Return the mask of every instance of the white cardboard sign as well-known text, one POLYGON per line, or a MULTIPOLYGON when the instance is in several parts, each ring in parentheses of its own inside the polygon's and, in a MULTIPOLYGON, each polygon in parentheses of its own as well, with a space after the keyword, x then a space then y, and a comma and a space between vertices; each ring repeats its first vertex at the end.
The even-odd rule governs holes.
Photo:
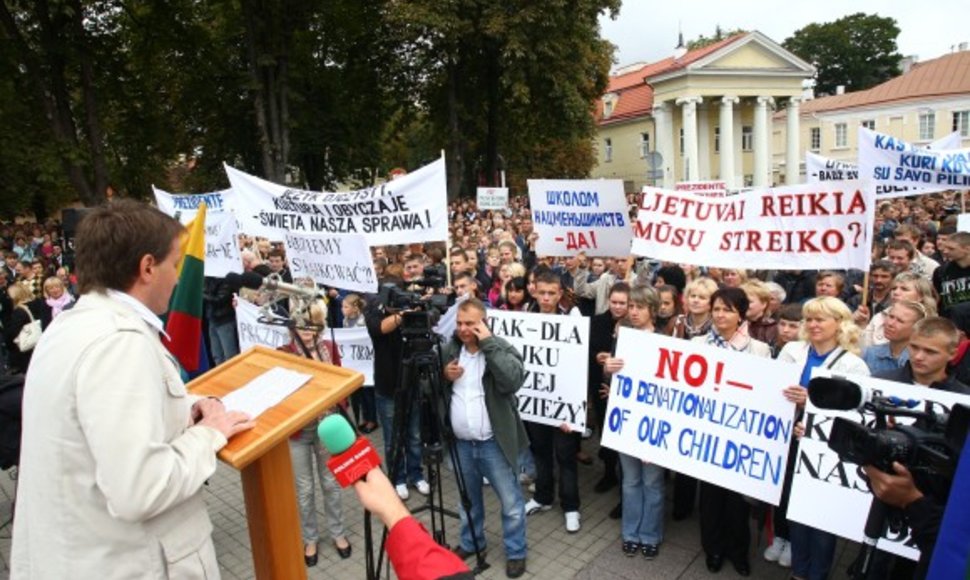
POLYGON ((628 215, 628 209, 621 180, 529 180, 528 185, 534 228, 539 237, 536 244, 536 254, 543 256, 572 256, 581 251, 590 256, 625 256, 629 254, 631 232, 628 215))
POLYGON ((778 506, 783 487, 790 439, 793 435, 794 405, 785 399, 782 392, 785 386, 797 383, 801 371, 796 366, 743 353, 629 328, 620 328, 615 357, 624 360, 624 369, 613 375, 601 445, 778 506))

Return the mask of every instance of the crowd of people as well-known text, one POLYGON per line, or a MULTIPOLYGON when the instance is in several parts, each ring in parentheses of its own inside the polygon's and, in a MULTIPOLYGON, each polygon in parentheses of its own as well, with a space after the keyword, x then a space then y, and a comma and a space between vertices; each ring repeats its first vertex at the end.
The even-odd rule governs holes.
MULTIPOLYGON (((500 500, 507 577, 519 577, 526 571, 528 518, 547 517, 557 499, 567 534, 582 530, 580 478, 595 477, 594 494, 615 493, 618 547, 628 557, 657 558, 663 545, 666 496, 671 493, 674 520, 690 519, 697 511, 707 570, 716 574, 727 560, 742 577, 750 575, 752 508, 770 514, 772 535, 762 557, 792 570, 793 579, 826 579, 833 565, 836 536, 786 519, 795 453, 791 452, 781 505, 773 509, 709 482, 701 482, 604 447, 593 457, 596 435, 603 425, 609 380, 625 363, 613 355, 618 328, 623 326, 787 362, 802 369, 798 385, 777 385, 803 416, 811 370, 819 367, 970 395, 970 357, 964 357, 970 343, 970 233, 956 231, 956 195, 947 193, 881 201, 872 233, 872 266, 869 272, 737 269, 670 263, 643 257, 541 256, 535 250, 537 239, 526 197, 513 197, 505 210, 479 211, 472 199, 449 204, 449 242, 372 247, 374 266, 380 280, 415 292, 457 295, 455 335, 442 343, 447 410, 471 507, 461 510, 461 536, 454 553, 464 559, 485 551, 483 492, 486 482, 500 500), (589 414, 586 433, 522 420, 514 400, 524 374, 522 355, 485 325, 490 309, 590 317, 589 373, 586 380, 589 414)), ((295 329, 289 351, 340 364, 324 328, 365 326, 374 344, 374 383, 355 393, 351 404, 361 432, 382 431, 387 459, 400 447, 397 464, 385 463, 400 499, 433 492, 422 470, 419 410, 401 408, 402 323, 406 310, 389 308, 374 296, 326 288, 307 329, 295 329), (398 431, 407 441, 395 441, 395 417, 404 416, 411 422, 398 431)), ((77 291, 58 223, 0 228, 5 260, 0 272, 5 363, 12 373, 26 372, 32 352, 19 350, 16 340, 25 326, 39 319, 43 328, 71 306, 77 291)), ((341 512, 339 489, 324 467, 325 453, 309 426, 290 441, 296 471, 307 566, 316 564, 318 535, 313 495, 315 472, 321 481, 329 535, 341 558, 352 554, 341 512)), ((204 290, 207 337, 213 365, 239 353, 233 300, 264 301, 263 293, 233 287, 224 279, 209 278, 204 290)), ((903 470, 894 474, 871 473, 886 501, 916 518, 942 512, 938 498, 924 497, 903 470)), ((244 269, 293 283, 281 244, 240 235, 244 269)), ((924 573, 933 534, 917 537, 923 556, 915 573, 924 573)), ((914 570, 903 561, 881 563, 900 577, 912 577, 914 570)), ((628 195, 631 216, 636 213, 637 197, 628 195)))

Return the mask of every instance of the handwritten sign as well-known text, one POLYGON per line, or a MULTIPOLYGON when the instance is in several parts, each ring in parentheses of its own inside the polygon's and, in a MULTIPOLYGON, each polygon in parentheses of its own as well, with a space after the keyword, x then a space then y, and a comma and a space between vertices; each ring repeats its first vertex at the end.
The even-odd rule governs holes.
MULTIPOLYGON (((858 165, 847 161, 831 159, 807 151, 806 156, 806 174, 808 183, 853 180, 859 179, 858 165)), ((931 187, 927 188, 910 185, 889 184, 879 183, 876 187, 876 200, 888 199, 910 195, 919 195, 943 191, 947 188, 931 187)), ((961 138, 957 131, 928 145, 927 149, 939 150, 960 148, 961 138)))
POLYGON ((534 227, 539 236, 536 247, 536 254, 546 256, 571 256, 581 251, 591 256, 625 256, 629 254, 630 232, 627 206, 621 180, 528 180, 529 194, 534 227))
POLYGON ((237 296, 236 303, 236 310, 237 332, 240 352, 243 352, 256 345, 262 345, 274 349, 284 345, 291 341, 290 331, 284 326, 265 324, 259 321, 260 314, 259 307, 237 296))
POLYGON ((358 292, 377 292, 377 278, 366 239, 360 235, 341 235, 335 236, 294 233, 287 233, 284 238, 287 260, 294 278, 311 278, 316 282, 329 286, 358 292))
POLYGON ((871 180, 878 184, 894 186, 913 186, 923 188, 962 189, 970 189, 970 149, 927 150, 891 136, 859 127, 859 166, 860 178, 871 180))
POLYGON ((556 315, 489 310, 488 323, 493 334, 502 337, 521 352, 526 373, 525 381, 517 394, 519 412, 523 420, 556 426, 566 423, 575 431, 584 431, 586 423, 589 318, 578 316, 556 315))
MULTIPOLYGON (((340 353, 341 366, 362 373, 365 378, 364 386, 374 386, 374 348, 366 327, 355 327, 353 328, 334 328, 332 337, 335 341, 340 353)), ((328 329, 326 334, 331 334, 328 329)))
POLYGON ((505 209, 508 205, 508 188, 489 188, 479 187, 477 190, 477 208, 480 210, 500 210, 505 209))
POLYGON ((801 371, 795 366, 751 355, 628 328, 620 328, 616 356, 624 361, 624 368, 613 376, 601 444, 613 449, 775 505, 779 505, 793 428, 794 405, 784 398, 782 388, 797 381, 801 371))
MULTIPOLYGON (((259 307, 241 298, 237 298, 236 316, 240 350, 242 352, 257 344, 275 349, 291 342, 292 338, 289 330, 283 326, 266 324, 259 321, 259 307)), ((361 372, 365 377, 365 385, 370 386, 374 385, 373 374, 374 361, 373 344, 364 326, 353 328, 338 328, 325 330, 326 338, 335 340, 341 359, 341 366, 361 372)))
POLYGON ((836 269, 855 268, 867 270, 871 259, 868 236, 872 228, 874 208, 873 193, 862 188, 859 182, 848 181, 753 190, 724 198, 707 198, 676 191, 644 187, 637 219, 633 229, 632 253, 665 261, 700 265, 709 264, 715 255, 719 266, 728 268, 811 269, 836 269))
POLYGON ((226 171, 237 198, 237 217, 244 232, 273 239, 282 239, 284 233, 351 234, 364 235, 370 245, 404 244, 414 242, 447 240, 447 202, 444 158, 434 162, 393 181, 369 188, 346 192, 318 192, 294 189, 264 180, 227 166, 226 171))
MULTIPOLYGON (((787 517, 795 521, 859 542, 863 539, 865 523, 873 499, 859 466, 842 460, 828 446, 834 417, 842 417, 871 425, 872 417, 855 412, 845 412, 819 409, 809 401, 806 406, 805 435, 799 442, 787 517)), ((931 405, 936 412, 947 411, 956 403, 970 404, 970 396, 862 376, 848 376, 851 380, 864 387, 880 392, 885 396, 896 396, 904 400, 914 399, 931 405)), ((918 559, 919 553, 908 529, 899 534, 888 532, 877 544, 877 548, 914 560, 918 559)), ((833 376, 830 370, 816 368, 812 376, 833 376)), ((899 424, 911 424, 913 419, 897 418, 899 424)))
POLYGON ((238 225, 231 209, 234 197, 231 189, 205 194, 196 194, 174 195, 153 187, 156 202, 160 210, 177 219, 184 225, 193 220, 201 203, 206 203, 205 245, 204 276, 223 277, 232 272, 241 273, 243 269, 241 254, 237 239, 238 225))
POLYGON ((699 195, 713 197, 725 197, 728 193, 727 184, 723 181, 688 181, 686 182, 679 182, 675 184, 675 190, 677 191, 694 193, 695 195, 699 195))

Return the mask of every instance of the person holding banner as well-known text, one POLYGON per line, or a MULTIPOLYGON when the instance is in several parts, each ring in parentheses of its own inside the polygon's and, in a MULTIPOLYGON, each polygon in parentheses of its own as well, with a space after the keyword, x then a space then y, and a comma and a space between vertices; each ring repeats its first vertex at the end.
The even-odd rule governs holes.
MULTIPOLYGON (((717 573, 721 568, 725 557, 731 560, 736 572, 742 576, 750 576, 751 570, 748 554, 750 543, 750 530, 748 524, 750 505, 742 494, 705 482, 700 483, 701 542, 706 555, 706 564, 709 571, 717 573)), ((746 293, 740 287, 719 289, 711 295, 710 302, 712 325, 708 334, 691 339, 696 342, 767 358, 771 358, 771 350, 768 345, 739 331, 746 317, 749 303, 746 293)))
MULTIPOLYGON (((659 554, 659 546, 663 540, 664 506, 664 470, 661 466, 643 461, 635 456, 619 453, 619 459, 622 469, 622 552, 630 558, 640 552, 646 560, 654 560, 659 554)), ((629 290, 628 321, 634 328, 643 332, 655 332, 654 321, 660 306, 659 296, 652 287, 638 286, 629 290)), ((624 360, 608 356, 603 362, 604 373, 615 374, 623 369, 624 360)))
MULTIPOLYGON (((555 493, 554 480, 554 462, 558 467, 560 504, 564 512, 567 533, 577 533, 580 529, 580 504, 578 480, 577 454, 580 446, 580 434, 572 432, 568 424, 564 423, 557 427, 527 421, 526 425, 537 470, 535 496, 525 504, 526 515, 531 515, 551 509, 555 493)), ((560 276, 550 270, 537 268, 534 277, 536 301, 533 310, 545 314, 571 314, 559 305, 564 293, 560 276)), ((574 307, 571 311, 579 313, 574 307)))
MULTIPOLYGON (((844 303, 834 297, 820 297, 807 301, 803 307, 804 322, 799 341, 788 343, 779 354, 778 360, 792 363, 803 368, 799 384, 786 387, 784 393, 786 398, 797 405, 797 417, 800 421, 807 399, 807 386, 814 368, 823 368, 839 373, 869 376, 870 372, 866 364, 859 356, 859 329, 853 321, 852 313, 844 303)), ((833 562, 837 538, 832 534, 794 522, 788 522, 787 539, 783 527, 776 530, 776 541, 790 540, 792 576, 804 580, 823 580, 827 578, 833 562)), ((793 448, 790 454, 779 512, 782 517, 787 510, 797 449, 793 441, 793 448)))
MULTIPOLYGON (((376 420, 376 404, 373 385, 366 385, 362 388, 357 390, 351 396, 351 402, 358 425, 358 429, 365 434, 373 432, 378 426, 376 420)), ((344 297, 341 306, 343 317, 343 328, 366 327, 363 312, 366 304, 360 295, 351 293, 344 297)))

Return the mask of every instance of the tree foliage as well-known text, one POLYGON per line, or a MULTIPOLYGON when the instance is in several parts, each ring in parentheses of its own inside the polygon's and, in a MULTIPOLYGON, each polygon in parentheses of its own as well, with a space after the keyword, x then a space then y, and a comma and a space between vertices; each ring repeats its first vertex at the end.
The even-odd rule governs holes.
POLYGON ((0 179, 6 191, 0 198, 0 216, 32 208, 54 208, 76 199, 88 206, 102 202, 108 187, 125 196, 148 197, 152 184, 174 191, 208 191, 226 187, 223 162, 269 179, 319 189, 370 184, 396 166, 412 169, 448 151, 450 192, 472 193, 480 181, 494 182, 499 169, 506 169, 513 184, 532 176, 583 177, 593 167, 591 105, 605 88, 613 47, 600 38, 597 19, 603 10, 615 15, 620 0, 553 0, 541 3, 518 0, 334 0, 323 3, 280 0, 5 0, 0 3, 0 179))
POLYGON ((717 24, 713 35, 709 37, 703 34, 687 42, 687 50, 692 50, 699 49, 736 35, 749 32, 740 28, 724 31, 719 24, 717 24))
POLYGON ((798 30, 782 44, 785 48, 816 67, 816 92, 835 95, 837 85, 844 85, 847 91, 863 90, 889 80, 898 74, 901 57, 897 49, 897 40, 900 30, 894 18, 856 13, 828 23, 813 23, 798 30))

